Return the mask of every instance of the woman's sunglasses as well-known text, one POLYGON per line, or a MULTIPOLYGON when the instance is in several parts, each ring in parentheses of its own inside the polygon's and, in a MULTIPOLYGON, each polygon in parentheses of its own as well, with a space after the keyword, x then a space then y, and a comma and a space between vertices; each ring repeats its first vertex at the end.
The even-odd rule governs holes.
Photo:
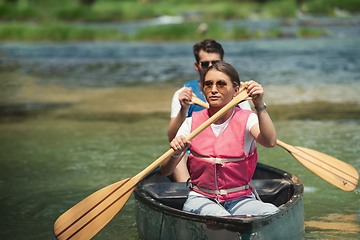
MULTIPOLYGON (((205 92, 206 90, 210 90, 213 88, 214 82, 212 80, 208 80, 204 82, 204 88, 205 92)), ((226 87, 227 85, 228 84, 224 81, 222 80, 220 80, 215 83, 217 88, 220 89, 222 89, 226 87)))
POLYGON ((221 62, 218 60, 214 60, 216 61, 204 61, 199 63, 200 65, 203 69, 207 69, 210 65, 210 63, 213 65, 218 62, 221 62))

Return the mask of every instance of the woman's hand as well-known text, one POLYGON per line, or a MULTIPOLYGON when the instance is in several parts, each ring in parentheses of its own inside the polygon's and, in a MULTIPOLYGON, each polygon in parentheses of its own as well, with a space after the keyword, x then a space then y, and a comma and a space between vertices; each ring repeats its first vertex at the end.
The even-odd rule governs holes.
POLYGON ((172 141, 171 140, 170 146, 175 152, 173 154, 174 157, 180 157, 188 148, 191 144, 191 142, 186 140, 186 139, 183 135, 175 137, 172 141))
POLYGON ((171 148, 175 150, 175 152, 168 158, 160 164, 160 171, 162 175, 167 176, 171 174, 174 170, 181 160, 185 152, 190 145, 192 143, 188 142, 184 136, 177 136, 172 140, 170 144, 171 148))
MULTIPOLYGON (((256 97, 252 99, 252 100, 256 108, 260 108, 264 106, 263 98, 264 94, 264 91, 262 85, 252 80, 251 81, 247 82, 246 87, 245 87, 250 97, 256 97)), ((242 84, 244 84, 243 82, 242 84)))
MULTIPOLYGON (((250 132, 256 141, 257 142, 266 147, 275 147, 277 138, 275 128, 269 115, 265 109, 262 110, 257 112, 259 123, 254 125, 250 130, 250 132)), ((258 109, 264 107, 263 96, 264 98, 264 91, 262 86, 258 83, 252 80, 246 84, 246 88, 249 96, 254 97, 252 100, 256 109, 258 109)))

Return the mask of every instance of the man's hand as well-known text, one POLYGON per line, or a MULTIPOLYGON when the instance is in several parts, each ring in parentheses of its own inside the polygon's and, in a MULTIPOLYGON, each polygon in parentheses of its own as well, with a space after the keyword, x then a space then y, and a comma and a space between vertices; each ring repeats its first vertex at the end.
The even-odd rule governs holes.
POLYGON ((186 108, 190 105, 187 103, 191 102, 192 98, 192 94, 193 92, 191 87, 185 87, 185 89, 184 90, 180 92, 179 96, 179 100, 182 107, 186 107, 186 108))

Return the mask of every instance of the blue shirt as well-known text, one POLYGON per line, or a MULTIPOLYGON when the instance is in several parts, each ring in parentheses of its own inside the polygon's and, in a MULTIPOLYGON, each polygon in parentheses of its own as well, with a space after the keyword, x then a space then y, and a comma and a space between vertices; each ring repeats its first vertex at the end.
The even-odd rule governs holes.
MULTIPOLYGON (((199 80, 195 80, 187 82, 183 85, 186 87, 191 87, 193 91, 194 94, 200 99, 205 102, 206 102, 206 99, 201 90, 199 84, 199 80)), ((191 117, 193 112, 195 112, 203 110, 204 108, 198 105, 194 104, 193 104, 191 105, 190 105, 188 110, 187 117, 191 117)))

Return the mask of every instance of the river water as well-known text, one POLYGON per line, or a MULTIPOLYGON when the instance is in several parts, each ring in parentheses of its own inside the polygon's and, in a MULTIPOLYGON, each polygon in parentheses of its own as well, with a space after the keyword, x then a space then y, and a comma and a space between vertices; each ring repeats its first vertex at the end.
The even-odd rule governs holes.
MULTIPOLYGON (((0 47, 0 115, 0 239, 53 239, 52 227, 56 219, 65 211, 84 198, 102 187, 135 175, 164 153, 169 147, 166 135, 172 93, 185 81, 196 79, 197 75, 193 67, 192 42, 93 42, 39 43, 1 42, 0 47)), ((336 30, 332 37, 312 39, 298 39, 294 38, 244 41, 221 41, 225 51, 225 60, 235 66, 242 80, 254 79, 264 85, 266 93, 265 98, 274 121, 279 139, 287 143, 320 151, 347 162, 360 171, 360 26, 333 26, 336 30)), ((305 209, 305 233, 307 239, 360 239, 360 187, 352 192, 344 192, 324 181, 305 168, 288 153, 279 147, 268 149, 259 147, 260 162, 285 170, 299 177, 305 187, 304 199, 305 209)), ((122 210, 94 239, 138 239, 134 209, 134 201, 131 197, 122 210)))

